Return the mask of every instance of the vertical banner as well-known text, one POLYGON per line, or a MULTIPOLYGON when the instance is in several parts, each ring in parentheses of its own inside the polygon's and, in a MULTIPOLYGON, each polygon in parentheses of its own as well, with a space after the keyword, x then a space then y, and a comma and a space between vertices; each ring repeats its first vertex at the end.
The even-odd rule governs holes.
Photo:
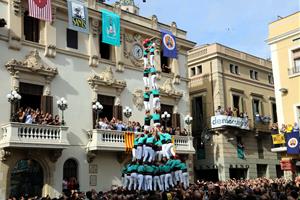
POLYGON ((287 150, 287 154, 298 154, 300 153, 299 144, 299 131, 293 131, 290 133, 286 133, 286 142, 287 150))
POLYGON ((240 144, 238 144, 237 147, 237 155, 239 159, 245 159, 245 155, 244 146, 240 144))
POLYGON ((171 58, 177 58, 177 52, 176 39, 174 35, 170 32, 169 31, 161 30, 162 36, 163 54, 163 56, 171 58))
POLYGON ((39 19, 51 22, 52 20, 52 13, 51 4, 51 0, 28 0, 29 12, 29 16, 39 19))
POLYGON ((68 24, 69 24, 68 28, 77 31, 87 33, 89 33, 89 29, 88 12, 87 7, 81 2, 72 0, 68 0, 68 24))
POLYGON ((115 46, 120 46, 120 16, 114 13, 107 10, 102 9, 101 11, 102 15, 102 42, 115 46))

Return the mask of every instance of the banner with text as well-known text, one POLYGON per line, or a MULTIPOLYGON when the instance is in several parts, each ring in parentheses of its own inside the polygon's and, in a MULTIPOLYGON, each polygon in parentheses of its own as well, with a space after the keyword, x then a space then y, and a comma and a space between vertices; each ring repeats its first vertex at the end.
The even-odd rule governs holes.
POLYGON ((87 8, 84 4, 83 2, 71 0, 68 0, 68 18, 69 24, 68 28, 77 31, 87 33, 89 33, 89 29, 88 12, 87 8))
POLYGON ((116 46, 120 46, 120 16, 110 11, 102 9, 101 11, 102 15, 102 42, 112 45, 116 46))
POLYGON ((237 127, 237 128, 249 130, 249 128, 248 119, 244 118, 235 117, 223 115, 218 115, 216 116, 212 116, 211 119, 211 128, 217 128, 225 126, 228 126, 237 127))

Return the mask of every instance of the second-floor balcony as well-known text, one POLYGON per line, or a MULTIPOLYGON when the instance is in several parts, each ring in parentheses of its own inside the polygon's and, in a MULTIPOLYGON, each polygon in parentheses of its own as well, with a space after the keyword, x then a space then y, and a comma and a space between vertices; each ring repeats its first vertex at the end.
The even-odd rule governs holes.
MULTIPOLYGON (((94 129, 89 132, 90 141, 87 147, 91 151, 97 150, 104 151, 125 151, 125 132, 120 131, 108 130, 94 129)), ((193 137, 191 136, 183 136, 175 135, 174 138, 175 147, 176 149, 176 153, 181 154, 186 154, 195 153, 195 150, 193 146, 193 137)))
POLYGON ((29 124, 13 122, 11 122, 1 126, 0 139, 0 148, 32 148, 55 149, 63 149, 68 147, 69 143, 67 139, 67 133, 68 127, 48 125, 29 124))
POLYGON ((236 117, 224 115, 217 115, 211 117, 211 128, 213 129, 229 127, 240 128, 238 129, 249 130, 250 128, 249 123, 249 119, 247 118, 236 117))

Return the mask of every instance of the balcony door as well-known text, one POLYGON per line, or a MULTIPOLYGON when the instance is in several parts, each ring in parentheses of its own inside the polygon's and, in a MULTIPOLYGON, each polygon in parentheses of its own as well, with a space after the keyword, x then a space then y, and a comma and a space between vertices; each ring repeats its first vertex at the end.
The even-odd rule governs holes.
POLYGON ((41 166, 37 161, 30 159, 22 159, 24 160, 19 160, 14 167, 11 172, 10 183, 10 194, 18 199, 25 194, 29 196, 27 197, 42 196, 43 180, 44 175, 43 170, 41 166))
MULTIPOLYGON (((165 111, 168 112, 170 115, 170 119, 167 121, 166 126, 166 127, 170 127, 175 128, 177 127, 172 127, 172 120, 173 114, 172 116, 173 112, 173 106, 171 105, 162 104, 161 107, 161 116, 165 111)), ((165 127, 165 120, 164 122, 162 118, 161 117, 162 122, 161 122, 164 127, 165 127)))
POLYGON ((112 96, 98 95, 98 102, 100 102, 102 104, 103 108, 102 112, 99 115, 100 118, 105 118, 105 117, 109 120, 111 120, 113 117, 113 113, 114 103, 115 97, 112 96))
POLYGON ((26 83, 20 83, 20 88, 19 86, 20 94, 22 97, 20 102, 20 106, 24 108, 29 107, 35 110, 38 108, 39 109, 41 109, 41 99, 43 92, 43 86, 26 83))

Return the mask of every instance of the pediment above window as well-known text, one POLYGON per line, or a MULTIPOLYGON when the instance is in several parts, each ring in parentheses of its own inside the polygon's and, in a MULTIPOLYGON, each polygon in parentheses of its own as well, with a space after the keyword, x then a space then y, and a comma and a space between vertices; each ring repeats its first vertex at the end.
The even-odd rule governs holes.
POLYGON ((33 50, 27 55, 23 61, 18 61, 15 59, 13 59, 6 64, 5 66, 8 71, 13 75, 20 73, 31 73, 32 75, 36 75, 45 76, 49 79, 53 79, 58 73, 58 72, 57 68, 48 66, 49 65, 44 64, 37 50, 33 50))
POLYGON ((177 99, 179 99, 183 96, 183 92, 178 91, 174 86, 173 82, 171 78, 168 78, 162 85, 161 87, 160 85, 160 92, 161 96, 169 97, 177 99))
POLYGON ((111 87, 117 89, 124 89, 126 86, 126 82, 122 80, 117 80, 114 76, 114 74, 111 67, 109 65, 104 71, 99 74, 94 74, 88 78, 88 82, 90 86, 94 89, 103 86, 111 87))

